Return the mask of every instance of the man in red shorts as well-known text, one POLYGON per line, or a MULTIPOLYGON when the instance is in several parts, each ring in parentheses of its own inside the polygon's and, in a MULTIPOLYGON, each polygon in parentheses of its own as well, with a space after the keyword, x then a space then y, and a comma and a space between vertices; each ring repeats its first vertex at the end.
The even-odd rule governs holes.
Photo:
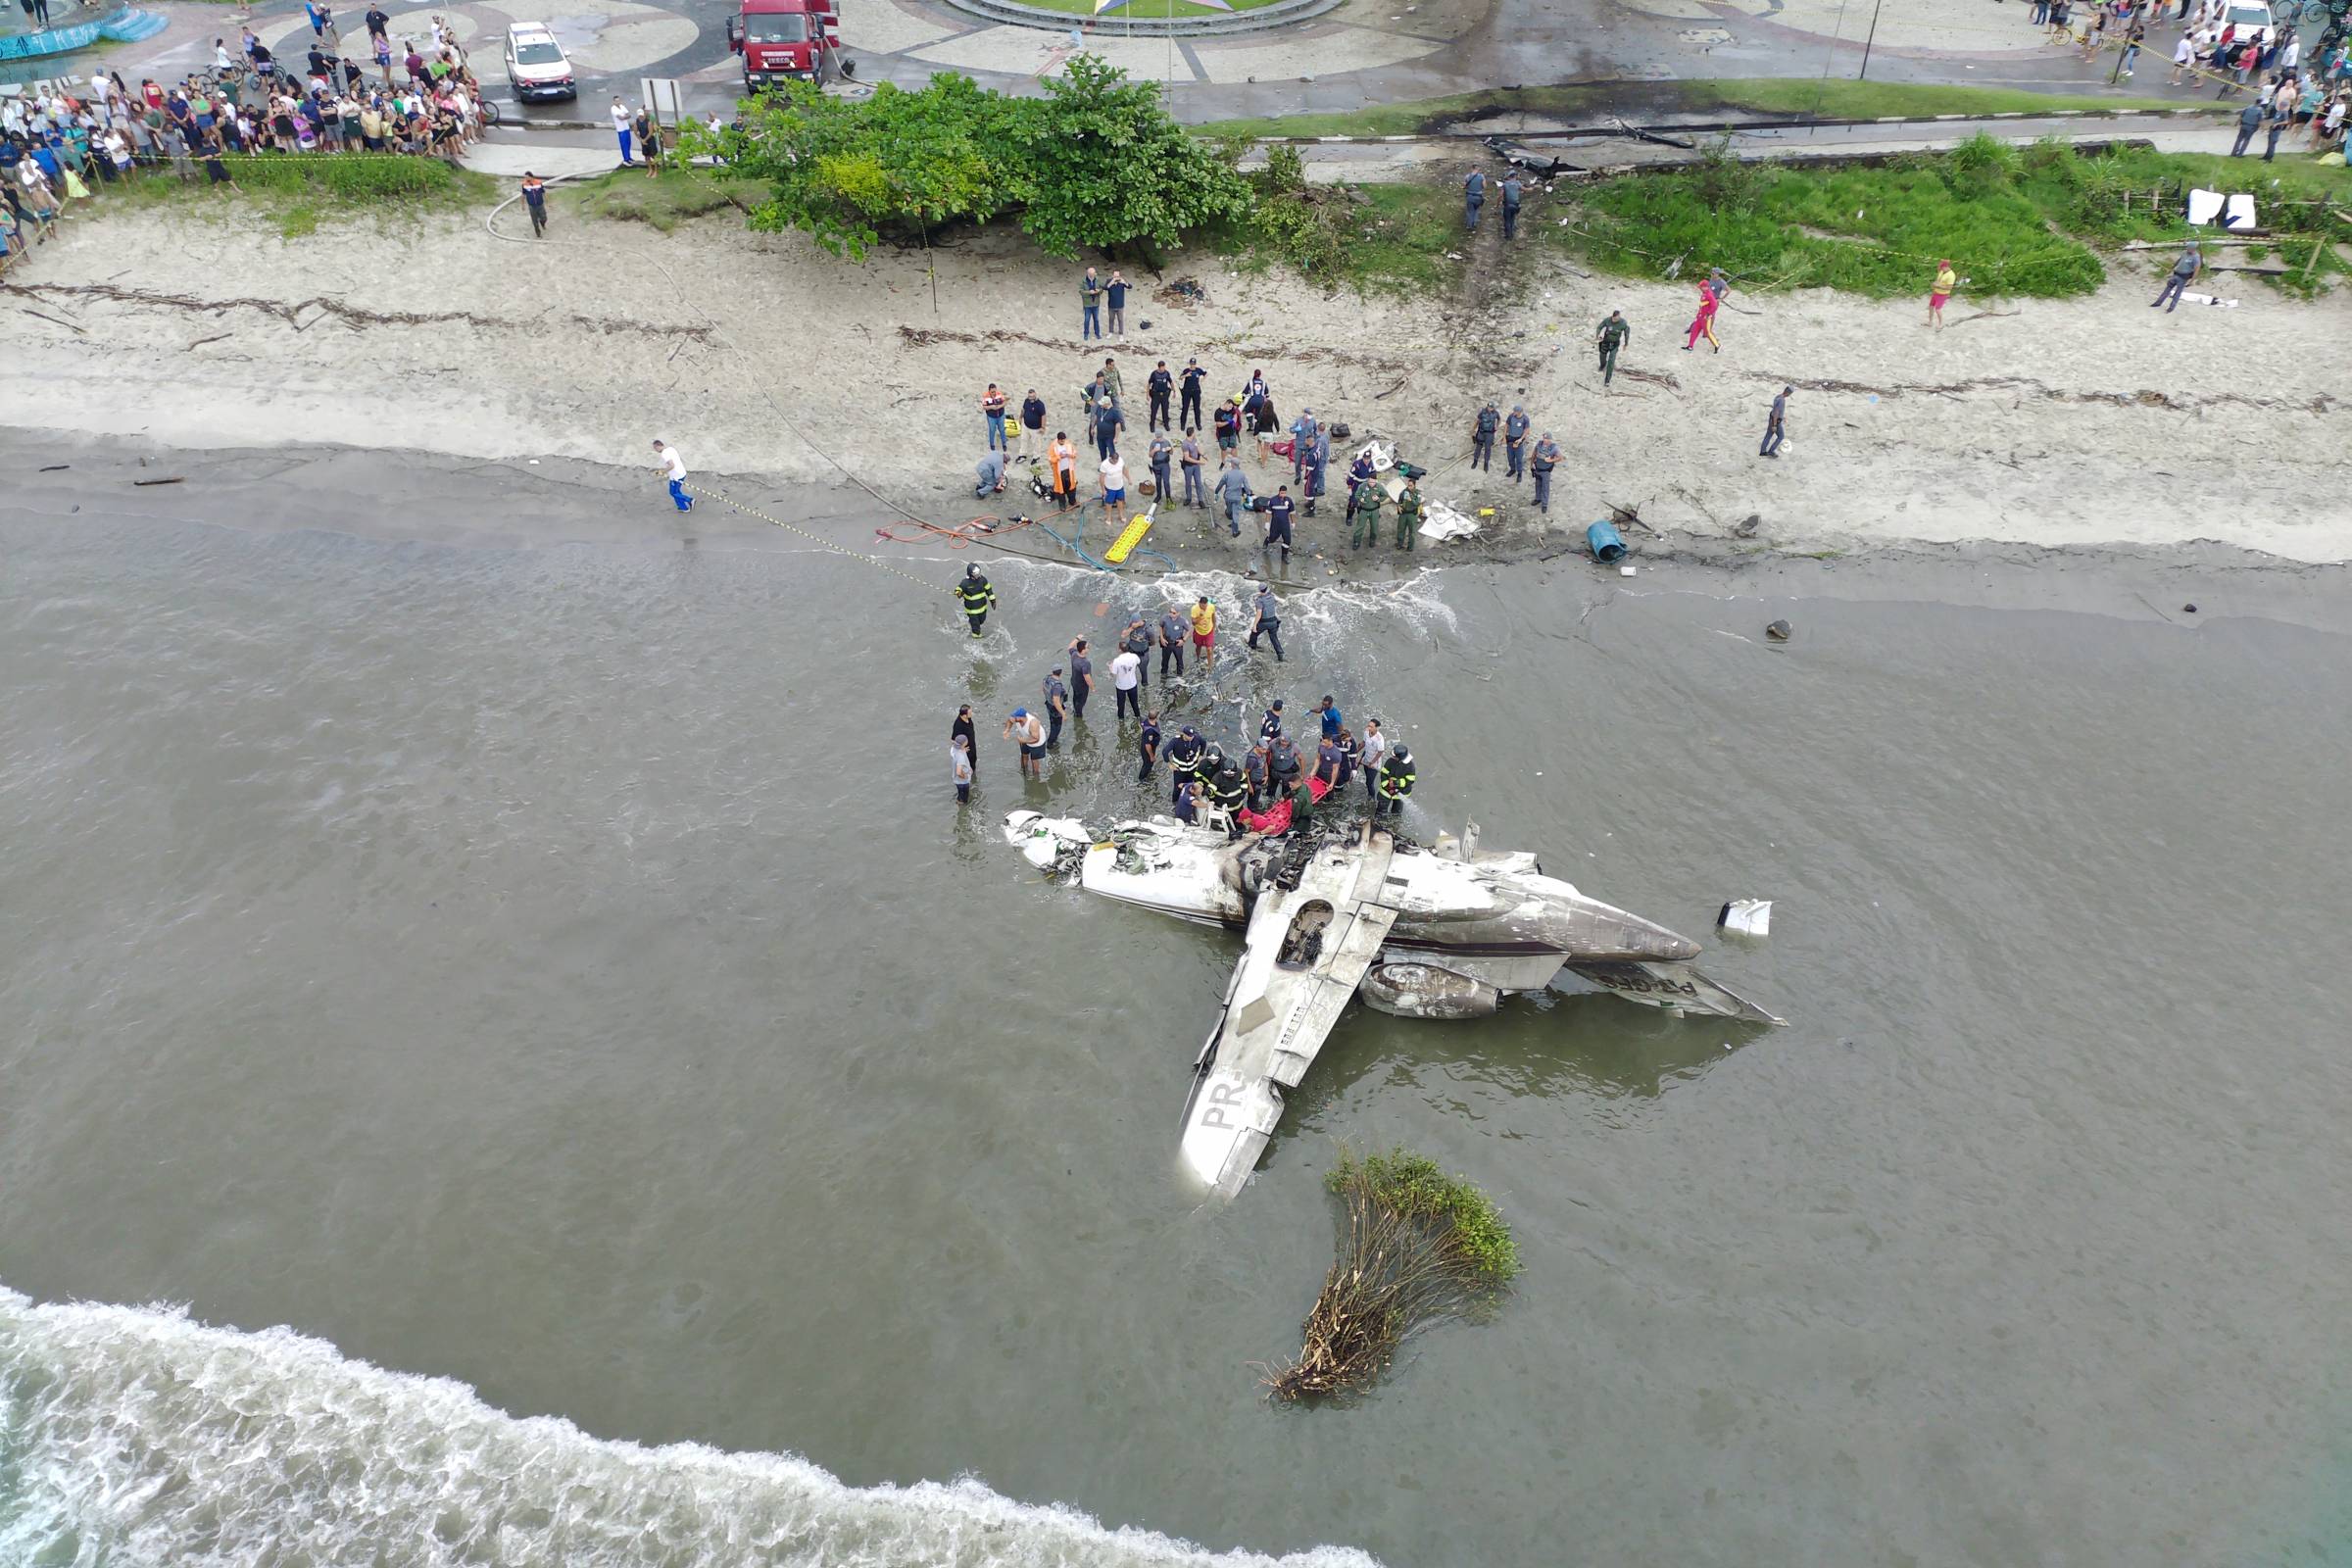
POLYGON ((1194 647, 1199 667, 1203 670, 1208 668, 1213 659, 1216 618, 1216 609, 1206 596, 1200 596, 1190 615, 1194 647))

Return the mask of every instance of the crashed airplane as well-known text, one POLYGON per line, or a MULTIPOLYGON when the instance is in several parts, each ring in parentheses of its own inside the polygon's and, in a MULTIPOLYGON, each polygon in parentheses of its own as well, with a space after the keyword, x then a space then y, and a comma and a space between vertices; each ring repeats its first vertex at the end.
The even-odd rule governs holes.
POLYGON ((1004 836, 1033 863, 1097 894, 1195 922, 1245 930, 1245 949, 1228 985, 1223 1009, 1198 1056, 1179 1145, 1185 1166, 1223 1198, 1239 1193, 1282 1115, 1282 1091, 1299 1082, 1348 1000, 1360 990, 1373 1008, 1405 1017, 1458 1019, 1492 1014, 1505 993, 1543 991, 1565 969, 1627 1001, 1767 1026, 1783 1021, 1692 968, 1699 945, 1661 926, 1583 895, 1569 883, 1544 875, 1533 854, 1480 852, 1475 824, 1423 850, 1364 820, 1275 837, 1229 838, 1223 830, 1159 819, 1123 822, 1099 835, 1080 821, 1017 809, 1005 817, 1004 836))

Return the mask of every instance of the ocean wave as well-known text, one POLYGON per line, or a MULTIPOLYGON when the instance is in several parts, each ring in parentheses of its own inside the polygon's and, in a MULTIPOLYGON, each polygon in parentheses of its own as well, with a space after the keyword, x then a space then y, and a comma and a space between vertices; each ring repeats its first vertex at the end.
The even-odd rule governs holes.
POLYGON ((1106 1527, 1072 1509, 1016 1503, 974 1480, 858 1489, 791 1454, 728 1453, 691 1444, 654 1447, 593 1438, 559 1417, 515 1417, 489 1406, 464 1382, 384 1371, 285 1327, 251 1333, 206 1327, 173 1308, 36 1303, 0 1286, 0 1562, 61 1568, 270 1568, 276 1564, 705 1565, 773 1564, 832 1568, 1107 1568, 1191 1565, 1377 1568, 1362 1552, 1327 1546, 1277 1559, 1246 1551, 1217 1554, 1152 1532, 1106 1527))

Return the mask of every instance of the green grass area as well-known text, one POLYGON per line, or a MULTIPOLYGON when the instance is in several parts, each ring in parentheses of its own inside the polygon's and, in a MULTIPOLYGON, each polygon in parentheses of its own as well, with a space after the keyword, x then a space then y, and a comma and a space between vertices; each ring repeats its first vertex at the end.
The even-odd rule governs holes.
POLYGON ((747 206, 765 199, 769 192, 761 183, 674 167, 651 176, 641 169, 615 169, 587 179, 567 182, 557 189, 583 217, 644 222, 664 233, 685 221, 732 207, 747 206))
POLYGON ((1610 86, 1590 85, 1485 90, 1427 99, 1367 106, 1349 111, 1211 121, 1187 128, 1205 136, 1240 136, 1257 139, 1349 135, 1363 136, 1415 134, 1503 115, 1525 114, 1543 117, 1571 117, 1597 110, 1617 89, 1610 86))
POLYGON ((1461 246, 1459 198, 1453 191, 1420 186, 1379 185, 1359 189, 1365 216, 1364 236, 1349 249, 1352 276, 1368 287, 1418 292, 1450 287, 1459 277, 1463 263, 1446 259, 1461 246))
POLYGON ((2009 88, 1790 78, 1697 80, 1676 83, 1686 106, 1694 110, 1738 110, 1763 114, 1838 119, 2053 112, 2061 110, 2106 112, 2207 107, 2201 103, 2100 93, 2051 94, 2009 88))
POLYGON ((1370 291, 1427 293, 1450 289, 1460 276, 1458 200, 1451 192, 1427 185, 1387 183, 1358 186, 1308 182, 1299 151, 1284 143, 1271 146, 1266 167, 1248 175, 1255 202, 1250 216, 1201 236, 1244 270, 1261 271, 1279 261, 1313 281, 1370 291))
POLYGON ((1796 78, 1761 78, 1605 83, 1488 90, 1414 101, 1371 105, 1345 112, 1215 121, 1192 128, 1204 135, 1242 135, 1255 138, 1414 134, 1448 128, 1468 129, 1519 116, 1575 121, 1612 110, 1634 120, 1673 113, 1757 114, 1843 119, 2074 110, 2126 110, 2203 106, 2117 94, 2044 94, 2015 89, 1796 78))
POLYGON ((324 219, 369 215, 402 216, 430 211, 458 211, 489 203, 500 188, 489 176, 454 168, 436 158, 321 154, 310 156, 227 156, 223 161, 234 186, 215 186, 202 178, 202 164, 195 164, 199 178, 184 182, 168 171, 145 172, 128 186, 94 185, 103 205, 167 206, 198 210, 259 210, 288 240, 314 233, 324 219))
MULTIPOLYGON (((2171 240, 2185 236, 2179 196, 2191 185, 2267 190, 2266 225, 2307 229, 2277 247, 2289 268, 2312 259, 2320 209, 2285 207, 2285 201, 2329 196, 2352 205, 2352 172, 2307 160, 2274 165, 2255 177, 2243 160, 2139 151, 2086 157, 2052 139, 2022 150, 1981 135, 1947 155, 1901 159, 1885 166, 1813 168, 1739 163, 1717 150, 1700 169, 1625 176, 1591 188, 1580 197, 1570 227, 1539 223, 1536 229, 1607 270, 1639 276, 1693 278, 1721 266, 1748 292, 1820 285, 1873 297, 1925 293, 1938 258, 1951 258, 1969 295, 2062 297, 2094 291, 2106 276, 2099 249, 2134 239, 2171 240), (2172 217, 2158 220, 2149 197, 2160 188, 2170 195, 2172 217)), ((2308 282, 2315 289, 2347 270, 2332 250, 2323 253, 2308 282)), ((2307 286, 2298 278, 2272 280, 2291 291, 2307 286)), ((2338 219, 2335 233, 2352 238, 2352 225, 2338 219)))

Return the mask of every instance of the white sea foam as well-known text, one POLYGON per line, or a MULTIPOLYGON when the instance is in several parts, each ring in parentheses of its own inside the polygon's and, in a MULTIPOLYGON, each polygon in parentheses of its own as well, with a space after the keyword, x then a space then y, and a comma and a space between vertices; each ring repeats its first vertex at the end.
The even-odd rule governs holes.
POLYGON ((490 1407, 461 1382, 383 1371, 284 1327, 250 1334, 207 1327, 174 1310, 88 1304, 40 1305, 0 1287, 0 1561, 75 1568, 262 1568, 297 1564, 728 1565, 776 1564, 859 1568, 950 1568, 1196 1564, 1375 1568, 1361 1552, 1328 1546, 1278 1559, 1248 1552, 1215 1554, 1152 1532, 1108 1528, 1073 1510, 1018 1504, 975 1481, 855 1489, 799 1457, 595 1440, 560 1418, 518 1418, 490 1407))

